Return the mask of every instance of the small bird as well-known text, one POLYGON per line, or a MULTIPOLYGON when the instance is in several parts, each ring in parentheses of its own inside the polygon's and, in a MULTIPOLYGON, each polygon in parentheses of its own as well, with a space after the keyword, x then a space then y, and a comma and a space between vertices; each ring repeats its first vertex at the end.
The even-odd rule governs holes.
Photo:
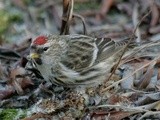
POLYGON ((70 87, 78 85, 102 84, 102 83, 107 77, 107 72, 108 74, 122 52, 124 47, 128 43, 129 39, 127 39, 117 42, 114 41, 109 38, 95 38, 83 35, 79 35, 75 34, 76 35, 56 35, 40 36, 33 40, 30 49, 30 59, 31 61, 40 72, 43 77, 45 81, 49 81, 53 84, 68 87, 70 87))

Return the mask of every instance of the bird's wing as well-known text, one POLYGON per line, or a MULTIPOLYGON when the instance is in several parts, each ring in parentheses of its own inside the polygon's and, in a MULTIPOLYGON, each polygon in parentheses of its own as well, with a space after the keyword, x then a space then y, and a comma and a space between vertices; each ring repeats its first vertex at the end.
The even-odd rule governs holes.
MULTIPOLYGON (((120 50, 121 52, 128 41, 129 39, 130 38, 122 40, 118 42, 116 42, 112 40, 109 38, 94 38, 82 35, 71 35, 73 36, 69 36, 68 45, 67 51, 62 59, 61 63, 67 67, 65 68, 68 68, 76 71, 80 71, 86 69, 87 69, 92 66, 97 64, 102 61, 107 59, 112 56, 116 53, 120 53, 120 50)), ((120 55, 116 55, 117 58, 120 55)))
POLYGON ((80 71, 79 70, 87 68, 93 65, 93 64, 97 58, 98 49, 95 42, 95 38, 87 37, 89 36, 79 35, 74 35, 70 36, 67 37, 69 37, 68 41, 68 45, 67 50, 63 58, 62 59, 61 63, 66 66, 66 67, 76 71, 80 71))
MULTIPOLYGON (((128 38, 118 41, 111 40, 110 38, 97 38, 96 40, 96 44, 98 49, 97 60, 96 58, 95 64, 96 64, 101 61, 108 59, 111 57, 114 57, 115 60, 120 56, 121 52, 124 48, 127 43, 129 42, 130 38, 128 38)), ((136 42, 132 41, 129 45, 129 47, 135 46, 134 45, 134 43, 136 42)))

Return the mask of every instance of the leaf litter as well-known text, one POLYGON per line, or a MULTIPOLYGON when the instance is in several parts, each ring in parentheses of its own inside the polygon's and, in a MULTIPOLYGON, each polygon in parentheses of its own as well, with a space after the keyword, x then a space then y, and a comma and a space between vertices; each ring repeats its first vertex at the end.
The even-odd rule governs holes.
MULTIPOLYGON (((124 54, 117 68, 111 78, 104 85, 95 87, 67 89, 62 87, 57 87, 53 85, 45 83, 39 72, 35 68, 32 64, 28 62, 27 56, 29 53, 30 45, 33 37, 39 34, 57 33, 60 28, 60 20, 61 16, 59 10, 64 3, 58 1, 54 1, 45 2, 44 0, 31 2, 23 2, 19 0, 14 0, 12 8, 22 10, 25 14, 23 15, 24 19, 23 24, 24 27, 20 30, 16 27, 17 23, 13 23, 8 30, 5 34, 9 34, 8 31, 12 34, 16 31, 18 37, 16 38, 19 42, 8 43, 2 42, 0 49, 0 106, 2 110, 0 112, 0 118, 5 120, 5 116, 3 116, 2 111, 9 108, 22 110, 26 115, 22 117, 18 113, 16 119, 31 120, 43 118, 44 119, 62 119, 66 120, 71 119, 95 120, 109 119, 113 120, 130 119, 136 119, 140 120, 145 119, 160 119, 160 70, 160 51, 159 22, 160 8, 159 1, 154 2, 149 0, 145 1, 139 0, 135 5, 133 0, 117 2, 112 0, 105 2, 95 3, 101 7, 95 10, 95 14, 91 13, 89 7, 86 15, 83 10, 79 10, 78 14, 83 23, 71 16, 77 15, 74 12, 75 6, 69 5, 74 8, 69 8, 67 13, 63 13, 63 23, 61 27, 61 34, 87 33, 83 29, 87 29, 88 35, 98 37, 109 37, 115 40, 125 39, 124 36, 131 36, 136 27, 137 27, 135 33, 137 37, 137 42, 146 43, 134 48, 132 52, 128 54, 124 54), (142 21, 140 16, 146 15, 150 9, 151 13, 142 21), (18 33, 18 31, 24 32, 22 34, 18 33), (13 27, 15 31, 10 31, 13 27), (40 28, 37 30, 36 25, 40 28), (116 10, 112 14, 112 10, 116 10), (141 25, 137 25, 141 21, 141 25), (25 34, 25 38, 21 36, 25 34), (66 28, 66 23, 69 28, 66 28), (54 23, 55 20, 56 26, 54 23)), ((89 2, 89 0, 77 0, 74 4, 89 2)), ((64 0, 65 4, 71 1, 64 0)), ((6 6, 6 4, 3 0, 2 5, 6 6)))

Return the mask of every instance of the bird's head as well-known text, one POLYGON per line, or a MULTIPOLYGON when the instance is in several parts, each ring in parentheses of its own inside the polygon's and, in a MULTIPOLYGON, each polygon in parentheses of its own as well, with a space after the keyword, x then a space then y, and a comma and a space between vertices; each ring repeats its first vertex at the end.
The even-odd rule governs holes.
POLYGON ((45 64, 52 64, 60 59, 60 55, 61 55, 65 48, 63 37, 55 36, 51 35, 49 36, 40 36, 33 40, 30 48, 30 58, 35 61, 38 65, 45 64))

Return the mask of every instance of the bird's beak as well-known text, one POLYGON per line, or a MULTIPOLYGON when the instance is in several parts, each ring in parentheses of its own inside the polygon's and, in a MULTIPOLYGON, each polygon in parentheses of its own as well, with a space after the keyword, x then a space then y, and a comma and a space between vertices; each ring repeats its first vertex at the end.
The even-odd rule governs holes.
POLYGON ((40 57, 39 54, 35 53, 31 53, 30 56, 30 58, 35 59, 39 58, 40 57))

